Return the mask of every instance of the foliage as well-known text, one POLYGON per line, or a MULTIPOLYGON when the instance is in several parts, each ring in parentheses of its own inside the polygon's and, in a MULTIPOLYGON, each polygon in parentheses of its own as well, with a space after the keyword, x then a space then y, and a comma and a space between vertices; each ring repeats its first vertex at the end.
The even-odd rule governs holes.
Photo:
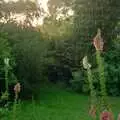
POLYGON ((83 59, 83 66, 85 70, 86 68, 87 72, 88 79, 89 87, 90 94, 91 102, 90 100, 91 103, 89 104, 94 105, 96 106, 96 101, 97 103, 96 98, 96 93, 93 83, 94 79, 93 81, 93 77, 91 69, 91 65, 88 61, 87 56, 86 55, 83 59))
POLYGON ((73 38, 72 42, 74 49, 74 55, 73 55, 77 65, 79 65, 79 62, 86 54, 89 55, 93 54, 93 48, 91 45, 94 34, 95 36, 95 31, 99 28, 102 30, 103 34, 103 38, 105 41, 105 49, 107 49, 112 43, 112 39, 116 38, 116 34, 115 30, 117 25, 119 21, 119 7, 120 3, 119 0, 110 0, 112 1, 107 0, 103 1, 104 0, 99 0, 95 1, 91 0, 75 0, 74 7, 74 21, 73 38))
MULTIPOLYGON (((119 78, 120 73, 119 70, 120 72, 119 63, 120 65, 119 60, 120 56, 119 54, 120 50, 119 47, 120 49, 120 44, 119 39, 115 39, 117 40, 114 40, 113 44, 109 49, 108 51, 102 53, 101 56, 105 55, 104 56, 104 63, 105 61, 104 68, 104 73, 106 80, 106 87, 108 95, 117 96, 119 96, 120 94, 120 89, 119 87, 120 83, 119 78)), ((95 68, 96 66, 96 64, 94 60, 93 59, 92 57, 92 64, 94 64, 93 70, 94 78, 94 83, 95 87, 97 90, 97 95, 99 90, 100 90, 99 79, 98 80, 99 76, 99 73, 97 69, 95 68)))
POLYGON ((75 71, 74 73, 73 71, 73 80, 71 80, 71 84, 72 90, 78 92, 79 93, 83 93, 84 92, 83 88, 85 83, 85 77, 83 73, 84 72, 79 71, 75 71))
POLYGON ((60 12, 64 15, 66 16, 69 9, 71 9, 71 5, 72 6, 74 1, 70 0, 69 1, 67 0, 49 0, 48 3, 48 8, 51 16, 55 16, 60 12))
POLYGON ((49 42, 48 40, 43 40, 42 36, 43 35, 35 30, 33 30, 30 28, 22 29, 21 27, 17 27, 16 24, 8 23, 10 24, 6 24, 3 28, 3 30, 8 32, 8 37, 10 44, 13 49, 13 53, 16 59, 16 63, 15 72, 18 78, 18 79, 22 85, 22 86, 24 93, 23 93, 26 97, 30 95, 28 94, 32 95, 32 93, 37 92, 40 87, 41 81, 47 80, 46 79, 45 77, 46 71, 45 71, 47 64, 51 64, 52 60, 51 61, 51 57, 46 57, 48 56, 49 42), (37 87, 38 89, 36 89, 37 87))
POLYGON ((101 99, 100 103, 101 101, 101 106, 102 110, 105 109, 106 109, 107 104, 108 106, 108 101, 106 99, 107 95, 106 86, 105 70, 104 67, 104 58, 101 57, 101 52, 97 50, 96 53, 96 58, 98 66, 99 79, 100 85, 100 95, 101 99))
POLYGON ((120 62, 119 57, 120 59, 120 53, 119 55, 120 51, 120 44, 119 39, 115 39, 117 40, 114 40, 114 43, 107 53, 105 55, 105 60, 107 64, 105 68, 108 72, 107 71, 106 77, 107 75, 106 79, 107 77, 107 89, 109 94, 113 96, 117 96, 120 95, 120 87, 119 89, 120 82, 119 77, 120 79, 120 68, 119 66, 120 62))
POLYGON ((5 23, 8 23, 12 21, 13 23, 13 21, 20 24, 24 27, 31 26, 33 26, 32 22, 35 17, 37 19, 41 14, 42 12, 43 14, 43 10, 39 8, 38 7, 36 1, 32 1, 28 0, 24 1, 25 0, 19 0, 15 2, 13 1, 9 1, 7 2, 3 0, 1 0, 0 5, 0 16, 5 23), (16 22, 16 15, 23 15, 24 23, 23 21, 21 22, 17 20, 16 22))
POLYGON ((7 108, 2 107, 4 108, 1 108, 3 112, 2 114, 4 115, 5 110, 7 114, 8 112, 8 105, 9 105, 8 101, 10 100, 13 93, 12 94, 13 88, 14 87, 12 87, 12 89, 9 88, 12 86, 14 85, 12 84, 15 84, 16 80, 16 77, 14 73, 13 69, 15 65, 15 61, 13 56, 12 53, 12 49, 8 40, 8 34, 4 33, 6 32, 0 31, 0 106, 4 106, 7 108))
MULTIPOLYGON (((7 33, 1 32, 0 33, 0 59, 3 59, 4 60, 5 57, 10 57, 11 48, 10 48, 7 36, 7 33)), ((3 61, 3 62, 4 62, 5 61, 3 61)))
POLYGON ((55 41, 65 39, 70 37, 72 32, 72 26, 73 28, 72 22, 73 24, 73 19, 72 17, 68 17, 63 19, 62 18, 56 19, 55 17, 55 20, 52 16, 50 17, 46 17, 44 20, 44 22, 42 26, 39 26, 36 28, 41 29, 39 30, 50 38, 48 39, 57 40, 55 41))
MULTIPOLYGON (((80 37, 84 37, 84 40, 91 40, 91 38, 94 34, 94 31, 98 28, 100 28, 103 32, 105 41, 106 40, 108 40, 108 37, 111 41, 113 39, 110 39, 115 37, 114 34, 116 35, 116 33, 114 31, 116 26, 119 21, 119 11, 120 13, 119 9, 118 11, 120 3, 119 0, 110 0, 112 1, 106 0, 107 1, 100 0, 94 1, 90 0, 88 3, 88 0, 76 0, 75 3, 75 16, 76 14, 75 21, 75 31, 80 37), (80 31, 82 32, 78 33, 80 29, 80 31), (109 11, 109 15, 108 13, 109 11), (111 33, 112 32, 112 35, 111 33)), ((107 41, 106 41, 107 43, 109 42, 107 41)))
MULTIPOLYGON (((82 59, 84 55, 89 56, 93 71, 95 74, 94 80, 95 88, 99 91, 100 88, 98 80, 98 71, 94 68, 96 68, 96 62, 94 59, 94 52, 91 40, 97 28, 100 27, 103 32, 105 44, 105 61, 107 65, 105 67, 106 71, 108 71, 108 74, 105 73, 107 80, 107 90, 110 95, 120 95, 119 80, 119 47, 119 43, 117 39, 115 44, 112 39, 116 37, 118 33, 119 25, 119 0, 103 0, 99 0, 95 1, 91 0, 77 0, 73 1, 63 0, 49 0, 48 5, 50 15, 44 19, 44 24, 35 28, 31 25, 33 18, 38 18, 40 14, 42 18, 45 12, 42 8, 38 9, 35 2, 27 0, 26 1, 20 0, 16 2, 10 2, 6 3, 2 0, 0 3, 0 18, 5 18, 6 22, 2 26, 3 33, 8 32, 8 35, 1 33, 0 36, 2 36, 0 39, 0 57, 3 57, 0 60, 1 66, 0 70, 2 75, 4 74, 1 68, 3 68, 3 63, 2 59, 6 56, 9 56, 9 47, 5 48, 4 47, 7 42, 3 43, 2 44, 1 39, 7 39, 2 41, 9 41, 12 52, 16 60, 16 66, 13 72, 16 73, 18 78, 22 84, 23 89, 25 96, 29 96, 28 93, 32 94, 33 92, 37 92, 40 86, 47 78, 47 74, 48 72, 47 67, 52 64, 58 66, 63 65, 61 66, 68 65, 75 73, 74 80, 72 81, 72 85, 73 89, 79 92, 88 92, 88 82, 86 82, 86 75, 83 75, 84 71, 82 67, 82 59), (25 26, 16 24, 15 25, 16 21, 10 17, 10 13, 15 14, 21 13, 26 15, 26 18, 24 22, 25 26), (73 10, 74 14, 71 16, 67 15, 68 10, 73 10), (61 18, 57 18, 59 13, 65 16, 61 18)), ((12 57, 11 62, 15 60, 12 57)), ((9 78, 13 78, 13 74, 9 78)))
POLYGON ((12 55, 12 48, 10 46, 8 39, 8 35, 6 33, 2 32, 0 32, 0 74, 1 88, 0 92, 4 92, 5 88, 4 89, 5 85, 5 70, 6 72, 4 62, 4 58, 8 57, 10 60, 10 69, 7 76, 6 76, 8 80, 8 84, 12 83, 13 81, 14 83, 15 77, 16 76, 14 76, 12 68, 13 68, 15 64, 14 59, 12 55))
POLYGON ((6 118, 4 119, 8 118, 8 116, 10 112, 8 109, 9 108, 0 108, 0 118, 6 118))

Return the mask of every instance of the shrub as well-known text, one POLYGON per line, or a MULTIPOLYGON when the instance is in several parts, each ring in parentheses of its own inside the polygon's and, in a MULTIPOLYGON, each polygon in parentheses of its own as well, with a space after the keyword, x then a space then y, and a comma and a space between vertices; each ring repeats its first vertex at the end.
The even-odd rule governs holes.
POLYGON ((15 83, 16 79, 16 78, 13 72, 13 68, 15 64, 14 58, 13 58, 12 54, 12 50, 8 41, 8 35, 5 33, 4 32, 0 32, 0 96, 1 96, 0 100, 1 98, 0 103, 3 107, 5 103, 6 105, 6 103, 8 99, 8 97, 10 98, 12 94, 12 90, 10 90, 10 86, 15 83), (10 60, 9 64, 9 68, 7 67, 5 67, 5 63, 4 62, 5 58, 9 58, 10 60))
POLYGON ((85 82, 84 78, 85 80, 84 75, 82 71, 76 71, 74 72, 73 73, 73 80, 71 80, 71 85, 73 90, 79 93, 82 93, 83 91, 83 86, 85 86, 85 82))
POLYGON ((107 77, 107 88, 109 95, 116 96, 120 95, 120 86, 119 88, 120 84, 120 78, 119 80, 120 76, 120 41, 119 39, 115 39, 117 40, 114 40, 114 44, 112 46, 108 51, 107 53, 106 51, 105 58, 106 64, 107 64, 105 68, 107 72, 106 77, 107 75, 106 79, 107 77))

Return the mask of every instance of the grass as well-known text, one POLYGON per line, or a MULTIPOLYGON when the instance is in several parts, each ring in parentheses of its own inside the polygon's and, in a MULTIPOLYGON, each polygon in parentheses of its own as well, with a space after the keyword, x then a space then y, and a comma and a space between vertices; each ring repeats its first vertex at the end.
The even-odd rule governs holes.
MULTIPOLYGON (((22 103, 21 105, 21 109, 16 113, 17 115, 16 120, 91 120, 88 114, 88 97, 83 95, 75 94, 77 93, 68 92, 59 88, 54 87, 52 86, 48 86, 50 87, 43 88, 41 89, 40 94, 40 98, 39 100, 35 102, 27 101, 22 103)), ((120 111, 119 112, 120 104, 120 98, 110 98, 110 101, 112 105, 112 108, 114 112, 116 117, 117 117, 117 115, 120 111)), ((7 118, 0 119, 1 120, 10 120, 10 119, 6 117, 7 118)), ((117 118, 115 119, 117 120, 117 118)), ((12 118, 11 120, 13 120, 12 118)))

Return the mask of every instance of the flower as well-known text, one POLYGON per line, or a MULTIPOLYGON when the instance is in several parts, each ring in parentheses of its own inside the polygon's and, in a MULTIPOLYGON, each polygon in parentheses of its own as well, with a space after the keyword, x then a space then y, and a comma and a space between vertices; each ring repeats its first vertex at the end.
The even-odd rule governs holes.
POLYGON ((120 114, 119 112, 117 120, 120 120, 120 114))
POLYGON ((98 29, 97 34, 94 38, 93 40, 93 44, 94 44, 96 50, 103 51, 104 41, 103 43, 103 38, 101 36, 101 31, 102 30, 98 29))
POLYGON ((86 55, 83 59, 83 65, 84 69, 90 69, 91 68, 91 64, 88 63, 88 59, 86 55))
POLYGON ((21 86, 19 82, 14 86, 15 96, 15 98, 18 99, 18 94, 19 94, 21 90, 21 86))
POLYGON ((112 112, 110 112, 106 110, 104 111, 100 114, 100 120, 114 120, 113 117, 113 116, 112 112))
POLYGON ((14 91, 17 93, 19 93, 21 91, 21 87, 20 83, 17 83, 14 87, 14 91))

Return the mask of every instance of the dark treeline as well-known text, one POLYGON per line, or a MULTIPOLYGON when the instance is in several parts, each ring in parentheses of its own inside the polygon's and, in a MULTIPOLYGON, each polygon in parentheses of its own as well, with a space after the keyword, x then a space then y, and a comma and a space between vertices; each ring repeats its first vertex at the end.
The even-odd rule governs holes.
POLYGON ((33 94, 37 95, 42 84, 47 82, 49 78, 49 80, 55 83, 59 81, 66 83, 74 90, 80 93, 83 92, 88 93, 88 84, 85 72, 82 66, 82 59, 86 54, 89 58, 92 64, 92 69, 94 73, 94 83, 97 89, 99 89, 98 81, 98 77, 96 69, 95 55, 95 51, 92 42, 93 38, 96 34, 97 29, 100 28, 102 31, 102 35, 104 39, 105 45, 103 55, 105 59, 105 73, 107 81, 107 89, 109 94, 115 96, 120 94, 120 53, 120 40, 119 35, 120 9, 119 11, 120 4, 119 0, 97 0, 96 2, 92 0, 77 0, 73 3, 71 2, 58 0, 56 3, 51 0, 49 2, 49 8, 51 16, 45 18, 43 25, 35 27, 32 26, 33 17, 39 17, 44 13, 43 9, 38 9, 35 3, 29 3, 21 1, 17 3, 10 3, 0 2, 0 6, 5 5, 4 8, 0 7, 0 17, 1 19, 5 18, 6 19, 5 23, 0 22, 0 92, 4 92, 4 58, 9 56, 11 68, 9 72, 9 85, 15 84, 18 79, 22 85, 22 92, 25 96, 29 98, 33 94), (16 13, 25 13, 27 16, 24 24, 18 23, 10 17, 11 12, 16 13), (64 13, 65 17, 60 19, 56 20, 58 13, 57 8, 64 4, 62 13, 64 13), (67 16, 67 13, 70 8, 75 12, 72 16, 67 16), (14 10, 10 12, 10 11, 11 5, 14 5, 14 10), (28 9, 24 9, 26 4, 27 4, 28 9), (24 8, 20 8, 24 6, 24 8), (51 6, 55 6, 54 8, 51 6))

